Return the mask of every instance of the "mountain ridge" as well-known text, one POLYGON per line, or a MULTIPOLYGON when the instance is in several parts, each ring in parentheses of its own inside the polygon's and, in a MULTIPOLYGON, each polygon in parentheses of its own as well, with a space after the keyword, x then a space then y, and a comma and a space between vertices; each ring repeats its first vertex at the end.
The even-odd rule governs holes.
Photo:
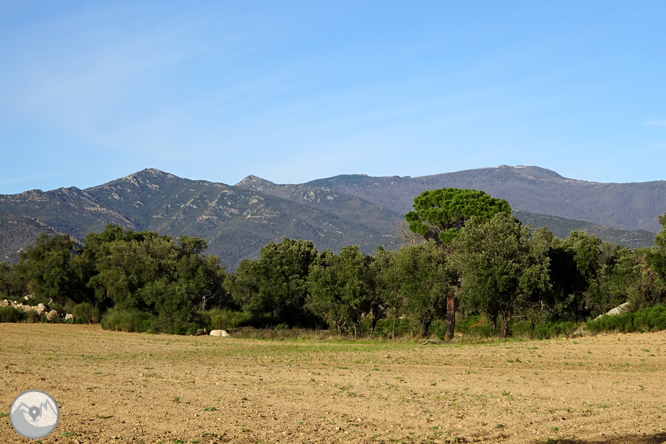
POLYGON ((666 211, 666 182, 640 183, 634 188, 624 186, 572 180, 544 168, 527 166, 503 166, 418 177, 343 175, 297 184, 277 184, 250 174, 234 185, 182 178, 154 168, 147 168, 112 181, 82 190, 75 187, 61 188, 49 191, 31 190, 12 195, 0 195, 0 215, 33 218, 23 220, 24 235, 20 233, 15 222, 0 225, 0 257, 16 257, 17 239, 25 239, 39 232, 64 233, 82 240, 89 231, 100 232, 108 222, 133 230, 150 230, 176 237, 183 234, 201 237, 209 243, 207 253, 219 255, 230 268, 235 268, 243 258, 256 257, 261 247, 271 241, 279 241, 283 236, 313 240, 317 248, 338 251, 345 245, 358 244, 365 253, 373 253, 379 245, 389 249, 396 248, 401 244, 398 228, 415 197, 424 190, 451 186, 479 189, 508 200, 518 218, 535 226, 549 226, 556 235, 565 236, 569 229, 582 229, 614 242, 621 242, 633 248, 651 245, 654 236, 656 217, 666 211), (614 199, 613 195, 596 195, 589 190, 619 190, 630 197, 644 189, 652 190, 637 207, 644 218, 654 213, 653 233, 638 229, 628 231, 605 224, 563 217, 556 212, 563 207, 580 207, 573 197, 582 189, 586 194, 583 204, 588 214, 598 211, 599 204, 608 206, 626 226, 629 219, 622 211, 633 207, 621 205, 627 198, 614 199), (538 209, 551 211, 545 214, 525 210, 524 205, 540 200, 549 204, 538 209), (530 196, 545 187, 545 197, 530 196), (647 201, 655 208, 645 208, 647 201))
POLYGON ((327 187, 356 196, 399 213, 409 212, 414 197, 426 190, 451 187, 460 188, 473 188, 507 200, 513 208, 533 213, 569 218, 630 231, 641 229, 657 233, 661 228, 656 217, 666 212, 666 181, 655 181, 623 184, 590 182, 566 178, 550 170, 533 166, 523 166, 513 167, 502 165, 497 167, 485 168, 417 177, 376 177, 357 175, 342 175, 308 182, 309 185, 327 187))

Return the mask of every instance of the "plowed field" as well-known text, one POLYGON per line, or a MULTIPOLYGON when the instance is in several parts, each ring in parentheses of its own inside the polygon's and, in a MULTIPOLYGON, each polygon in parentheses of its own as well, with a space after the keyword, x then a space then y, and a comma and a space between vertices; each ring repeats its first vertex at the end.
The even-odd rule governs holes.
POLYGON ((13 398, 24 390, 37 389, 50 393, 60 404, 61 418, 58 428, 41 443, 137 443, 372 442, 605 443, 666 443, 666 333, 604 335, 545 341, 499 341, 483 344, 420 344, 416 342, 261 341, 208 337, 194 337, 108 332, 98 326, 34 324, 0 324, 0 414, 0 443, 30 442, 14 432, 6 415, 13 398))

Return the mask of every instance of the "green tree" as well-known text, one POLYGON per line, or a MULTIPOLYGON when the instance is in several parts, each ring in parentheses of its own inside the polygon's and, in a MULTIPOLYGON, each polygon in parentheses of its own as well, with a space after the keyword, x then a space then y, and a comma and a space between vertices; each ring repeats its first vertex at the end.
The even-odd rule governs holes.
MULTIPOLYGON (((73 261, 73 265, 79 277, 94 294, 92 301, 97 308, 106 309, 111 307, 116 303, 107 294, 107 285, 101 284, 102 280, 110 281, 105 277, 100 277, 100 267, 108 269, 108 262, 104 262, 106 258, 112 254, 113 246, 118 242, 133 242, 137 245, 142 245, 144 241, 150 241, 160 237, 157 233, 148 231, 138 232, 126 229, 114 224, 108 224, 101 233, 90 232, 84 239, 83 246, 73 261)), ((171 237, 165 236, 164 239, 171 241, 171 237)))
POLYGON ((659 217, 659 221, 662 226, 662 228, 659 233, 655 236, 654 245, 646 255, 647 262, 650 266, 657 274, 663 283, 666 284, 666 214, 659 217))
POLYGON ((250 308, 254 300, 258 298, 259 292, 260 279, 256 260, 243 259, 233 274, 228 275, 225 281, 225 287, 232 297, 236 305, 244 311, 250 312, 250 308))
POLYGON ((549 254, 551 260, 550 275, 553 286, 553 311, 558 318, 569 317, 575 322, 582 318, 589 313, 592 305, 592 292, 597 284, 597 280, 602 263, 602 253, 601 248, 602 242, 598 237, 589 235, 581 230, 571 232, 565 240, 557 239, 555 240, 549 254))
POLYGON ((600 246, 599 266, 595 276, 588 288, 590 299, 588 303, 590 313, 593 317, 609 310, 629 300, 630 290, 641 277, 643 267, 639 264, 637 253, 633 252, 628 248, 620 245, 614 246, 603 241, 600 246))
MULTIPOLYGON (((450 254, 448 246, 459 233, 469 219, 474 216, 479 222, 487 221, 499 212, 511 216, 510 206, 506 200, 495 198, 481 191, 469 189, 446 188, 426 191, 414 199, 413 211, 408 212, 405 217, 409 225, 410 230, 420 235, 426 240, 430 240, 443 247, 446 252, 450 254)), ((458 287, 451 289, 447 295, 447 339, 451 339, 454 334, 458 287)))
POLYGON ((27 248, 26 252, 21 254, 19 260, 20 267, 25 269, 27 278, 37 296, 46 300, 50 299, 63 306, 69 298, 76 303, 86 302, 90 299, 90 294, 74 266, 74 259, 78 251, 77 243, 66 235, 49 236, 43 232, 38 238, 33 246, 27 248))
POLYGON ((490 220, 496 213, 501 212, 511 216, 511 209, 507 201, 503 199, 494 198, 484 192, 470 189, 445 188, 436 190, 426 191, 414 199, 413 211, 408 212, 405 217, 411 231, 420 234, 423 238, 434 241, 439 244, 449 245, 471 217, 476 217, 480 221, 490 220))
POLYGON ((532 293, 546 291, 549 285, 548 274, 548 258, 545 249, 533 244, 529 228, 523 227, 513 217, 503 213, 499 213, 486 223, 472 218, 454 241, 452 258, 457 267, 462 271, 461 304, 469 309, 486 313, 493 322, 500 314, 503 320, 502 337, 507 337, 509 323, 522 301, 527 301, 532 293))
POLYGON ((310 266, 317 257, 317 251, 312 242, 303 240, 293 240, 285 238, 279 243, 270 242, 261 249, 261 257, 255 261, 243 261, 236 274, 228 286, 234 293, 235 300, 256 319, 266 318, 275 323, 302 324, 308 321, 303 308, 308 291, 306 283, 310 266))
POLYGON ((100 300, 108 298, 117 310, 145 312, 157 317, 158 330, 170 333, 184 333, 193 331, 201 322, 200 311, 211 307, 228 305, 228 298, 223 286, 226 275, 216 256, 207 257, 202 254, 207 245, 203 240, 187 236, 179 238, 177 242, 169 236, 162 236, 152 232, 134 233, 111 227, 99 236, 91 236, 88 254, 95 259, 96 274, 90 279, 88 286, 94 289, 100 300))
POLYGON ((4 263, 0 263, 0 295, 4 295, 11 298, 20 298, 26 295, 27 291, 27 281, 26 270, 24 264, 17 264, 9 265, 4 263))
POLYGON ((372 287, 370 265, 370 260, 359 250, 358 246, 347 246, 342 249, 340 255, 334 255, 329 252, 324 253, 318 262, 311 266, 308 281, 310 295, 307 300, 307 308, 315 314, 321 317, 341 332, 344 326, 351 324, 353 328, 355 340, 359 337, 362 314, 370 308, 372 287))
MULTIPOLYGON (((405 296, 401 290, 402 280, 403 276, 396 262, 397 252, 390 252, 380 247, 371 266, 373 270, 375 289, 380 295, 379 299, 385 310, 392 319, 392 328, 391 337, 395 338, 396 325, 399 317, 405 312, 407 303, 405 296)), ((374 330, 374 318, 373 320, 373 332, 374 330)))
MULTIPOLYGON (((404 246, 395 254, 395 267, 389 276, 400 283, 399 292, 396 296, 404 295, 408 309, 421 325, 421 336, 427 336, 430 325, 436 318, 441 317, 447 313, 446 295, 454 292, 453 288, 458 279, 456 271, 450 266, 446 252, 432 241, 421 244, 404 246)), ((401 302, 398 298, 397 305, 401 302)))

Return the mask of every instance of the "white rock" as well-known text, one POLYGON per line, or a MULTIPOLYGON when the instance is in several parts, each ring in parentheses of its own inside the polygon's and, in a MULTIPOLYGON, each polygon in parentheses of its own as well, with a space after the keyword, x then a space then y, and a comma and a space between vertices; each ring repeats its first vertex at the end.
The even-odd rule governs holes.
POLYGON ((631 308, 630 303, 631 302, 626 302, 612 309, 606 313, 598 316, 595 320, 600 319, 601 317, 605 315, 610 316, 615 316, 623 314, 629 312, 631 308))
POLYGON ((51 321, 55 320, 58 316, 58 312, 54 310, 52 310, 48 312, 46 316, 47 321, 51 321))
POLYGON ((232 336, 226 331, 224 330, 212 330, 210 333, 211 336, 228 337, 232 336))
POLYGON ((67 313, 65 317, 65 320, 72 320, 72 322, 75 318, 73 314, 71 314, 67 313))

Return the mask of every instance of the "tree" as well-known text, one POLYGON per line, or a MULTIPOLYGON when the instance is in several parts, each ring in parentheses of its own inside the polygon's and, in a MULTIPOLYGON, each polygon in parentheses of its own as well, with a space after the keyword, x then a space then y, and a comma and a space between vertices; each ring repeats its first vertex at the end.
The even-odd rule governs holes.
POLYGON ((310 266, 317 257, 318 253, 312 242, 303 240, 292 240, 285 237, 281 243, 268 242, 261 250, 261 257, 257 260, 243 260, 233 275, 227 279, 226 288, 231 292, 235 302, 245 311, 251 314, 256 321, 275 323, 286 323, 294 325, 307 323, 308 319, 303 309, 307 293, 307 287, 306 282, 310 266))
MULTIPOLYGON (((95 306, 102 309, 111 308, 115 303, 107 294, 107 285, 100 284, 102 278, 98 276, 103 262, 112 252, 113 247, 118 242, 134 242, 137 246, 160 237, 157 233, 148 231, 138 232, 126 229, 114 224, 107 224, 104 230, 99 233, 92 232, 86 235, 81 249, 73 260, 73 265, 79 277, 94 294, 91 298, 95 306)), ((172 238, 168 236, 161 237, 172 243, 172 238)))
POLYGON ((362 314, 370 308, 370 300, 371 288, 369 259, 359 250, 358 246, 347 246, 342 249, 340 255, 334 255, 327 251, 316 264, 312 264, 308 281, 308 286, 310 294, 307 300, 307 308, 337 328, 340 334, 343 327, 349 324, 353 326, 355 340, 359 337, 362 314))
POLYGON ((434 241, 438 244, 448 245, 458 234, 460 230, 471 217, 475 217, 481 222, 491 219, 496 213, 501 212, 511 216, 511 209, 507 201, 503 199, 494 198, 484 192, 470 189, 445 188, 436 190, 426 191, 414 199, 413 211, 408 212, 405 217, 411 231, 420 234, 423 238, 434 241))
POLYGON ((20 298, 27 294, 27 281, 26 272, 24 264, 20 264, 8 265, 4 263, 0 263, 0 294, 6 295, 7 297, 14 298, 20 298))
MULTIPOLYGON (((404 295, 409 310, 421 325, 421 336, 427 336, 430 325, 435 319, 447 313, 446 295, 451 293, 457 280, 457 273, 449 265, 446 252, 432 241, 421 244, 403 246, 395 255, 395 266, 391 278, 396 279, 400 286, 398 295, 404 295)), ((398 299, 397 303, 402 302, 398 299)))
POLYGON ((77 243, 66 235, 60 235, 51 237, 43 232, 38 238, 33 246, 29 247, 19 258, 19 266, 26 270, 26 276, 37 296, 45 299, 51 299, 59 304, 64 305, 68 298, 77 303, 88 301, 90 294, 77 272, 73 261, 78 251, 77 243))
POLYGON ((498 315, 502 315, 503 325, 501 335, 507 337, 509 321, 514 315, 521 300, 527 300, 532 293, 545 290, 549 287, 548 274, 548 259, 545 249, 533 245, 529 228, 523 227, 513 217, 501 212, 485 223, 472 217, 454 241, 452 251, 452 260, 462 272, 461 302, 466 308, 483 312, 489 316, 494 325, 498 315))
POLYGON ((235 303, 243 310, 250 312, 250 307, 254 300, 258 297, 259 291, 259 275, 257 269, 257 260, 243 259, 233 274, 228 275, 225 281, 225 288, 231 295, 235 303))
MULTIPOLYGON (((393 319, 391 337, 395 338, 396 325, 398 318, 404 313, 406 306, 406 299, 404 294, 401 290, 402 280, 403 276, 396 263, 397 252, 391 252, 379 247, 372 265, 374 277, 375 291, 379 293, 381 302, 385 310, 393 319)), ((372 331, 374 331, 375 323, 373 319, 372 331)))
POLYGON ((650 251, 646 254, 646 258, 649 265, 657 274, 664 284, 666 284, 666 214, 659 217, 659 221, 662 226, 662 228, 659 233, 655 236, 654 245, 650 251))
POLYGON ((201 323, 200 311, 215 306, 228 305, 228 300, 223 285, 226 275, 216 256, 206 257, 202 254, 206 246, 203 240, 187 236, 179 238, 178 243, 169 236, 162 236, 152 232, 135 233, 111 227, 101 234, 87 237, 91 242, 85 254, 94 259, 96 272, 87 285, 94 289, 100 300, 111 300, 117 310, 146 312, 156 317, 158 329, 164 332, 175 333, 191 332, 201 323))
MULTIPOLYGON (((430 240, 443 247, 446 252, 450 255, 449 245, 471 217, 475 217, 479 223, 491 219, 496 213, 503 213, 510 216, 511 212, 510 206, 506 200, 494 198, 484 192, 470 189, 445 188, 436 190, 426 191, 414 199, 413 211, 408 212, 405 217, 411 231, 420 234, 425 240, 430 240)), ((458 288, 452 288, 447 295, 447 339, 453 338, 455 327, 455 317, 458 288)))
POLYGON ((239 276, 233 286, 239 293, 236 297, 237 301, 242 301, 242 307, 256 318, 268 317, 274 323, 288 323, 292 325, 305 322, 306 318, 303 308, 308 292, 306 283, 310 266, 317 257, 317 251, 312 242, 303 240, 292 240, 285 237, 281 243, 270 242, 262 248, 260 258, 252 263, 244 262, 237 272, 239 276))
POLYGON ((550 274, 553 285, 553 310, 558 317, 569 316, 575 322, 590 312, 592 301, 591 293, 597 284, 597 280, 601 265, 602 253, 600 248, 603 242, 597 237, 589 235, 581 230, 571 232, 565 240, 556 239, 549 254, 551 261, 550 274))

